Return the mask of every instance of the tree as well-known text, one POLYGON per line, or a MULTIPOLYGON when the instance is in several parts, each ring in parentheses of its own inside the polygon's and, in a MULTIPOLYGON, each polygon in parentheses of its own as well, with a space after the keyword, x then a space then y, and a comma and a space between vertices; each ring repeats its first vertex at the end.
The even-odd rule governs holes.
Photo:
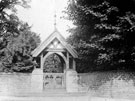
POLYGON ((93 44, 97 39, 96 33, 97 33, 94 27, 96 26, 94 25, 100 21, 97 18, 91 14, 86 14, 88 13, 84 12, 81 6, 82 5, 88 5, 88 3, 91 7, 93 3, 94 4, 98 2, 98 0, 94 1, 84 0, 80 1, 78 0, 78 1, 70 3, 67 9, 68 19, 73 21, 73 24, 77 27, 70 29, 69 30, 69 31, 71 34, 69 38, 68 37, 68 42, 75 47, 75 48, 79 54, 79 59, 77 61, 77 71, 80 72, 87 72, 91 70, 95 70, 97 66, 95 62, 97 62, 94 60, 96 60, 98 56, 98 52, 97 45, 95 43, 93 44))
POLYGON ((135 66, 134 57, 132 54, 134 54, 134 45, 135 47, 134 41, 135 33, 134 35, 135 27, 135 14, 130 12, 124 12, 127 14, 123 15, 120 12, 119 14, 119 10, 117 7, 111 6, 111 4, 107 2, 104 2, 100 5, 96 6, 91 9, 85 9, 86 12, 94 15, 95 16, 100 19, 100 23, 96 24, 97 29, 98 29, 101 31, 102 35, 98 41, 104 48, 102 49, 104 49, 100 54, 99 59, 101 63, 105 63, 108 62, 110 67, 112 67, 112 69, 120 69, 133 70, 135 69, 134 66, 135 66))
POLYGON ((44 72, 50 73, 48 72, 53 73, 62 73, 63 72, 62 63, 61 59, 60 58, 57 54, 51 54, 51 55, 47 57, 45 62, 44 63, 44 72))
POLYGON ((28 2, 24 0, 1 0, 0 3, 0 63, 1 61, 0 65, 2 72, 3 70, 6 71, 21 71, 27 69, 29 69, 34 63, 33 64, 32 58, 30 55, 30 53, 33 49, 37 47, 37 45, 40 41, 39 36, 35 33, 31 31, 29 26, 28 24, 21 21, 19 19, 16 14, 17 10, 17 6, 21 6, 27 8, 29 7, 28 2), (26 67, 29 66, 31 66, 30 67, 26 67))
POLYGON ((3 41, 1 40, 6 40, 6 37, 11 35, 15 35, 14 36, 18 34, 19 27, 20 23, 19 19, 16 15, 16 10, 17 12, 16 6, 19 5, 25 7, 29 7, 26 1, 24 0, 1 0, 0 3, 0 34, 1 42, 3 41))
POLYGON ((11 58, 12 62, 11 60, 12 67, 10 68, 15 71, 26 71, 26 72, 30 70, 31 71, 36 64, 33 61, 33 57, 32 59, 31 53, 38 45, 40 42, 40 37, 35 33, 30 30, 31 26, 30 28, 29 25, 26 23, 24 23, 20 29, 20 35, 16 38, 12 39, 9 50, 14 53, 11 55, 12 59, 11 58))
POLYGON ((134 14, 135 10, 133 9, 135 4, 133 0, 130 0, 121 6, 121 1, 113 0, 106 0, 108 1, 102 0, 98 0, 94 2, 86 0, 72 0, 74 1, 70 3, 66 13, 68 14, 68 19, 73 21, 74 25, 76 25, 76 27, 72 29, 70 29, 71 35, 68 40, 69 40, 71 44, 73 44, 78 51, 82 56, 84 58, 80 58, 79 62, 81 65, 86 64, 87 68, 85 68, 81 66, 78 67, 83 69, 80 71, 86 70, 86 71, 90 70, 91 66, 91 64, 95 64, 94 69, 99 69, 97 70, 104 69, 102 70, 111 69, 134 69, 134 43, 133 38, 135 37, 134 34, 134 14), (126 5, 128 4, 129 8, 125 8, 125 4, 126 5), (92 59, 94 61, 89 61, 92 59))
POLYGON ((6 71, 11 71, 9 70, 20 72, 20 71, 24 71, 26 72, 30 70, 34 67, 35 63, 34 64, 33 59, 31 55, 31 51, 32 51, 37 47, 40 42, 40 37, 35 33, 31 31, 29 25, 27 23, 23 23, 23 21, 19 31, 19 35, 15 37, 10 36, 8 39, 8 42, 6 48, 5 48, 0 51, 4 53, 0 54, 3 55, 3 58, 1 58, 3 62, 2 62, 5 68, 3 69, 6 71), (5 51, 2 51, 3 50, 5 51))

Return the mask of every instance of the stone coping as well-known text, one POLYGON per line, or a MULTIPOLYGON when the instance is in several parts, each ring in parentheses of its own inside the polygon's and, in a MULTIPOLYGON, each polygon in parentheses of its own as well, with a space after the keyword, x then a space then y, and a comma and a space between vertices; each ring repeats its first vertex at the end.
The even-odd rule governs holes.
POLYGON ((11 73, 0 72, 0 75, 17 75, 15 74, 20 75, 31 75, 33 73, 19 73, 15 72, 11 73))

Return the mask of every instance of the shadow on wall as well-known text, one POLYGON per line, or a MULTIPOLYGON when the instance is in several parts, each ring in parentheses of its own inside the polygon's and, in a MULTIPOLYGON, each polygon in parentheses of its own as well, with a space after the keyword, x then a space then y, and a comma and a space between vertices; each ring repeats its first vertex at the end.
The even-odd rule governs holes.
POLYGON ((114 72, 97 72, 87 73, 79 74, 80 81, 79 82, 88 86, 88 94, 92 95, 90 96, 101 97, 122 98, 131 98, 135 99, 135 73, 131 72, 118 72, 112 71, 114 72))

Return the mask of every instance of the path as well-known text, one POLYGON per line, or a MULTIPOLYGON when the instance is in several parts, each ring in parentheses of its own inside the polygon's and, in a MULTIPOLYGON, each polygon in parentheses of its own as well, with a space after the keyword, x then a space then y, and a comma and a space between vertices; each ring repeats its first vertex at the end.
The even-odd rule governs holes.
POLYGON ((93 97, 85 93, 68 93, 64 91, 54 91, 53 93, 51 92, 30 92, 32 93, 28 92, 16 92, 15 94, 15 92, 11 94, 5 93, 0 93, 0 101, 133 101, 135 100, 121 99, 115 99, 105 98, 93 97))

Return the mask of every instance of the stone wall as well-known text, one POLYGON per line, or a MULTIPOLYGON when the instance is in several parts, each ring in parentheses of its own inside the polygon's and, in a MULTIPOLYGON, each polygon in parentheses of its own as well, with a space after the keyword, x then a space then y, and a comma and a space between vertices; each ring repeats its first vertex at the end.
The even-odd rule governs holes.
POLYGON ((120 73, 110 72, 97 72, 95 73, 81 74, 77 75, 80 77, 80 82, 83 84, 88 86, 88 93, 90 96, 99 97, 117 98, 122 98, 135 99, 135 76, 127 73, 122 73, 118 72, 120 73))
POLYGON ((6 93, 10 94, 11 92, 11 94, 15 92, 18 92, 29 91, 31 86, 31 74, 23 74, 19 73, 21 74, 0 74, 0 93, 6 93))
MULTIPOLYGON (((98 97, 118 98, 122 98, 135 99, 135 76, 128 73, 124 73, 106 72, 96 72, 92 73, 78 74, 79 80, 78 84, 81 85, 79 88, 80 91, 83 90, 87 91, 89 96, 98 97)), ((32 87, 31 86, 31 74, 0 74, 0 93, 7 93, 22 92, 27 92, 31 91, 32 87)))

